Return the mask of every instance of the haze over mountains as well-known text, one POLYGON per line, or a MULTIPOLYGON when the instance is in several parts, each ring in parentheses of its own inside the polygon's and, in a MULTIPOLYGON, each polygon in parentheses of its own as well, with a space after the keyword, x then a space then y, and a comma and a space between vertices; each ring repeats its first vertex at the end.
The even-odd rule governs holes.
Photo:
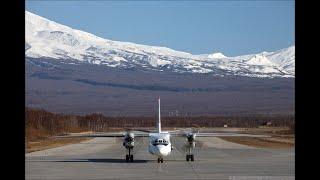
POLYGON ((293 46, 273 52, 265 52, 234 57, 227 57, 221 53, 195 55, 185 52, 176 51, 165 47, 148 46, 125 42, 113 41, 101 38, 89 33, 78 30, 62 25, 26 11, 26 42, 25 47, 26 51, 26 105, 32 107, 39 107, 58 112, 76 113, 80 114, 94 112, 101 112, 107 115, 118 116, 146 116, 155 115, 154 108, 154 102, 157 96, 161 95, 165 104, 164 111, 165 115, 192 115, 261 114, 292 114, 294 110, 295 46, 293 46))

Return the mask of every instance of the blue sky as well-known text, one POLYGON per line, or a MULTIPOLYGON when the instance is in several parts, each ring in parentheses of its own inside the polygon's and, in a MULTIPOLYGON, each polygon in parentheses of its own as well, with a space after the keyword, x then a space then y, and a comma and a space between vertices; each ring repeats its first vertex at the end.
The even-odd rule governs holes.
POLYGON ((294 1, 199 1, 175 1, 171 2, 167 1, 121 1, 119 2, 113 1, 30 1, 26 0, 26 10, 62 24, 78 29, 89 32, 101 37, 112 40, 125 41, 148 45, 165 46, 176 50, 185 51, 194 54, 204 54, 216 52, 223 52, 226 56, 231 56, 262 52, 263 51, 274 51, 294 44, 295 24, 294 1))

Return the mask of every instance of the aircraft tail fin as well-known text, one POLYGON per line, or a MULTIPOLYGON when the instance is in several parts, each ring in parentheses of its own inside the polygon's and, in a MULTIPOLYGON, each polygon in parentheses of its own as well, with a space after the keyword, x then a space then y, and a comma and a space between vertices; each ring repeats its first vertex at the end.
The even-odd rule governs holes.
POLYGON ((159 112, 158 117, 158 128, 157 126, 158 130, 158 133, 161 133, 161 120, 160 107, 160 96, 158 99, 158 114, 159 112))

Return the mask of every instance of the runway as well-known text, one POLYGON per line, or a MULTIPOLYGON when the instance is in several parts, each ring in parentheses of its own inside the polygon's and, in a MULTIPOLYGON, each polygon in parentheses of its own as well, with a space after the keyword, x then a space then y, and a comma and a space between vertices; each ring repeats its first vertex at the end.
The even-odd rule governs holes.
POLYGON ((195 162, 187 162, 185 159, 185 151, 183 147, 185 139, 180 137, 172 138, 172 142, 175 148, 172 152, 171 156, 164 158, 164 164, 157 163, 157 158, 149 154, 147 148, 148 142, 148 138, 144 137, 136 139, 136 146, 134 150, 134 162, 130 163, 125 162, 125 150, 122 146, 121 140, 114 138, 95 138, 85 142, 65 146, 26 154, 26 179, 224 179, 229 180, 263 178, 270 180, 277 179, 294 179, 295 167, 295 153, 294 148, 288 149, 264 149, 251 147, 234 143, 228 142, 216 137, 199 137, 200 142, 198 147, 194 150, 195 158, 195 162))

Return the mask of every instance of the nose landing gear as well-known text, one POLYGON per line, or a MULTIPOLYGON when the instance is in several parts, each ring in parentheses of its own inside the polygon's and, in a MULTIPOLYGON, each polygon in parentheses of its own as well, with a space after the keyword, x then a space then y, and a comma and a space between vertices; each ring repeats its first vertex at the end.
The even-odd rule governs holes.
POLYGON ((163 158, 158 158, 158 163, 161 163, 159 162, 163 163, 163 158))

